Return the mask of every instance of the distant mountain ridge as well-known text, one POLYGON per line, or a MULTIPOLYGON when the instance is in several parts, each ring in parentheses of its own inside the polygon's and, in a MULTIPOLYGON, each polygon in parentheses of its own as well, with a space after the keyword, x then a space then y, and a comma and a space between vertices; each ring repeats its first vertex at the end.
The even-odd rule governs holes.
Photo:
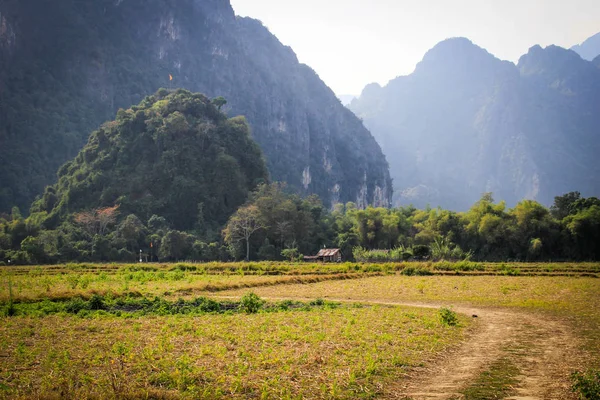
POLYGON ((338 97, 344 106, 346 106, 353 101, 356 97, 355 95, 349 95, 345 94, 347 95, 339 95, 338 97))
POLYGON ((591 61, 600 55, 600 33, 599 33, 589 38, 582 43, 578 45, 571 47, 571 50, 577 52, 580 56, 586 60, 591 61))
POLYGON ((7 212, 14 204, 26 210, 35 196, 42 194, 44 186, 55 182, 58 167, 76 155, 87 140, 89 134, 103 122, 112 119, 119 108, 127 108, 159 89, 180 87, 212 97, 224 96, 229 103, 222 108, 231 116, 245 115, 262 150, 272 179, 285 182, 302 195, 318 194, 328 207, 337 202, 354 201, 362 208, 368 204, 388 205, 391 197, 391 182, 387 163, 378 144, 356 116, 340 104, 335 95, 308 66, 299 63, 293 51, 279 42, 258 20, 236 17, 228 0, 96 0, 92 1, 4 0, 0 5, 0 212, 7 212))
POLYGON ((598 195, 600 191, 600 161, 597 156, 600 149, 600 116, 597 111, 600 101, 600 69, 571 51, 554 46, 544 48, 533 46, 517 65, 500 60, 463 37, 442 41, 428 52, 412 75, 397 77, 384 87, 375 84, 366 86, 361 96, 349 106, 365 123, 380 143, 388 159, 394 184, 394 204, 413 204, 422 208, 428 204, 459 210, 465 210, 485 192, 493 192, 496 199, 505 200, 512 206, 524 198, 535 199, 549 206, 556 195, 578 190, 587 195, 598 195))

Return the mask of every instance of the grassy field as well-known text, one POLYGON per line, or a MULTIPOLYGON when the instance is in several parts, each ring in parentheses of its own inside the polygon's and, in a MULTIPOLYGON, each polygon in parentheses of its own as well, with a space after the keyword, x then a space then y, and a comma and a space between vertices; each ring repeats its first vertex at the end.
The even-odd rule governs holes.
POLYGON ((74 316, 63 313, 41 317, 21 316, 3 318, 0 333, 0 398, 71 398, 75 399, 108 398, 372 398, 381 393, 386 383, 401 379, 407 371, 461 340, 469 320, 459 316, 460 326, 444 323, 438 311, 384 306, 338 305, 315 301, 316 306, 274 310, 252 314, 240 312, 198 313, 191 315, 166 315, 118 316, 99 311, 74 316))
MULTIPOLYGON (((0 391, 0 398, 234 398, 375 398, 388 395, 384 388, 405 380, 421 367, 456 345, 478 327, 478 321, 459 314, 459 325, 448 324, 441 310, 379 305, 372 302, 409 302, 476 305, 508 308, 548 314, 569 322, 580 341, 589 367, 600 367, 600 281, 596 277, 600 270, 600 264, 534 264, 426 263, 372 264, 213 263, 209 264, 147 264, 141 265, 87 264, 0 268, 0 391), (248 312, 238 300, 251 290, 263 298, 303 300, 299 302, 268 301, 257 313, 248 312)), ((499 360, 488 376, 505 378, 498 371, 511 370, 499 360)), ((485 393, 485 375, 468 398, 479 398, 472 393, 485 393)))
POLYGON ((9 301, 9 279, 12 286, 12 298, 19 301, 33 301, 46 298, 55 299, 66 299, 76 296, 88 297, 94 294, 104 294, 122 295, 133 291, 146 296, 192 296, 198 293, 298 283, 313 283, 321 281, 355 279, 367 276, 398 274, 409 276, 551 276, 600 277, 600 263, 479 263, 466 261, 457 263, 441 262, 434 263, 428 262, 369 264, 346 263, 340 264, 320 264, 265 262, 256 263, 154 264, 72 264, 49 266, 26 266, 0 267, 0 301, 9 301))
MULTIPOLYGON (((600 279, 585 277, 510 276, 414 276, 388 275, 351 281, 323 282, 312 285, 292 285, 284 287, 272 287, 258 288, 254 291, 261 296, 272 297, 291 296, 297 298, 307 298, 342 299, 356 301, 408 302, 414 301, 423 302, 465 304, 499 307, 510 307, 552 314, 568 320, 579 330, 595 360, 600 366, 600 279)), ((240 293, 236 290, 219 293, 224 296, 236 296, 240 293)))
POLYGON ((457 262, 449 262, 445 261, 435 262, 420 262, 378 263, 354 263, 350 262, 325 264, 321 263, 259 262, 220 263, 216 262, 198 264, 190 263, 163 264, 159 263, 129 264, 96 264, 76 263, 47 266, 22 266, 0 267, 0 271, 5 272, 9 271, 14 275, 29 275, 33 274, 54 275, 60 275, 72 273, 116 274, 126 272, 155 272, 184 271, 196 275, 210 274, 215 275, 306 275, 352 273, 392 273, 405 271, 406 274, 424 272, 440 275, 446 274, 529 275, 542 275, 577 276, 582 275, 597 276, 600 272, 600 263, 583 262, 579 263, 532 263, 504 262, 498 263, 465 261, 457 262))
POLYGON ((61 300, 67 300, 74 297, 88 298, 94 294, 101 295, 123 296, 132 293, 147 297, 159 296, 169 298, 190 297, 202 293, 210 293, 234 289, 245 289, 263 286, 294 284, 304 284, 330 280, 358 279, 369 275, 361 274, 281 275, 220 275, 196 274, 180 271, 164 271, 152 272, 142 271, 130 272, 125 270, 113 274, 82 272, 48 275, 37 272, 30 274, 17 275, 3 274, 0 278, 1 285, 0 294, 0 301, 7 302, 11 298, 16 301, 35 301, 44 299, 61 300))

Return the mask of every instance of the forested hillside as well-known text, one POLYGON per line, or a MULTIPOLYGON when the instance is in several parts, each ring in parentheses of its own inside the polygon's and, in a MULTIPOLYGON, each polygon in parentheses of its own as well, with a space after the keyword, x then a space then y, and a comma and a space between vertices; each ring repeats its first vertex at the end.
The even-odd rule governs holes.
POLYGON ((41 220, 43 228, 54 229, 78 212, 118 206, 120 215, 134 215, 146 222, 153 216, 164 218, 166 224, 178 230, 217 231, 237 208, 245 202, 250 191, 269 177, 259 148, 251 138, 249 128, 243 117, 228 118, 203 95, 180 90, 172 94, 163 89, 131 109, 119 111, 116 120, 105 124, 91 135, 87 144, 75 159, 62 166, 58 173, 58 184, 46 188, 42 198, 34 203, 31 210, 36 219, 41 220))
POLYGON ((228 219, 248 198, 250 192, 268 181, 268 174, 259 146, 251 139, 249 127, 243 117, 228 118, 218 109, 223 105, 220 98, 211 101, 202 94, 196 94, 180 89, 171 94, 163 88, 154 95, 147 97, 137 106, 118 112, 116 120, 106 123, 92 133, 87 144, 74 159, 60 168, 56 185, 47 187, 42 197, 33 204, 29 218, 23 219, 15 207, 8 225, 0 224, 0 247, 6 250, 10 247, 22 250, 9 257, 17 262, 23 259, 25 249, 29 249, 29 258, 51 263, 56 257, 122 260, 135 257, 139 248, 147 249, 151 242, 155 244, 155 257, 162 248, 166 258, 179 254, 177 248, 194 233, 197 238, 219 238, 221 229, 228 219))
POLYGON ((273 179, 286 182, 301 195, 316 193, 330 206, 337 201, 354 201, 361 205, 387 205, 392 195, 387 163, 378 144, 357 118, 341 104, 334 94, 308 66, 299 63, 293 51, 279 42, 259 21, 235 16, 228 0, 101 0, 95 1, 5 0, 0 3, 0 166, 0 211, 7 211, 15 205, 26 211, 34 197, 42 193, 45 185, 55 182, 58 167, 76 155, 92 131, 103 122, 112 119, 119 108, 127 108, 163 87, 182 87, 212 97, 224 96, 228 102, 222 109, 229 115, 245 115, 252 128, 252 134, 262 149, 273 179))
POLYGON ((600 139, 599 135, 600 115, 597 111, 600 104, 600 69, 579 57, 575 52, 552 46, 545 49, 535 45, 516 65, 500 60, 466 39, 458 38, 442 42, 428 52, 413 74, 396 78, 384 87, 374 84, 365 88, 360 98, 351 103, 350 108, 363 119, 382 146, 389 160, 395 189, 394 204, 413 204, 421 208, 429 204, 457 210, 465 210, 478 199, 483 192, 493 192, 495 197, 506 201, 511 206, 523 199, 534 199, 550 206, 556 193, 579 191, 588 196, 600 194, 600 139))

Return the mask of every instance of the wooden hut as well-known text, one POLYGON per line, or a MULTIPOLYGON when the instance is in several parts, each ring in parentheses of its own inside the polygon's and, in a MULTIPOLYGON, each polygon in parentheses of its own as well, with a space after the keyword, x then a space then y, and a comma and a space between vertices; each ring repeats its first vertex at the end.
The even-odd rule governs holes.
POLYGON ((340 249, 321 249, 316 256, 305 256, 304 259, 306 261, 329 262, 342 262, 342 254, 340 249))

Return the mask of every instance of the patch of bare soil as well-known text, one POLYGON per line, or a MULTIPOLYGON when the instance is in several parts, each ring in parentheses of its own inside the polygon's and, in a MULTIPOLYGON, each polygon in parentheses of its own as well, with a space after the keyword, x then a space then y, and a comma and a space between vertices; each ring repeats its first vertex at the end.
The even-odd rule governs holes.
MULTIPOLYGON (((390 398, 411 399, 462 399, 461 390, 477 379, 490 365, 501 359, 508 359, 519 369, 518 384, 513 387, 513 394, 505 398, 510 400, 555 399, 575 399, 574 394, 570 392, 569 374, 579 365, 580 359, 577 348, 577 339, 572 333, 567 324, 553 317, 523 311, 475 307, 453 307, 455 311, 469 316, 476 315, 478 326, 466 340, 458 348, 444 355, 424 369, 415 371, 412 377, 404 382, 403 386, 393 389, 385 396, 390 398)), ((427 307, 439 307, 444 305, 401 303, 405 305, 427 307)))

